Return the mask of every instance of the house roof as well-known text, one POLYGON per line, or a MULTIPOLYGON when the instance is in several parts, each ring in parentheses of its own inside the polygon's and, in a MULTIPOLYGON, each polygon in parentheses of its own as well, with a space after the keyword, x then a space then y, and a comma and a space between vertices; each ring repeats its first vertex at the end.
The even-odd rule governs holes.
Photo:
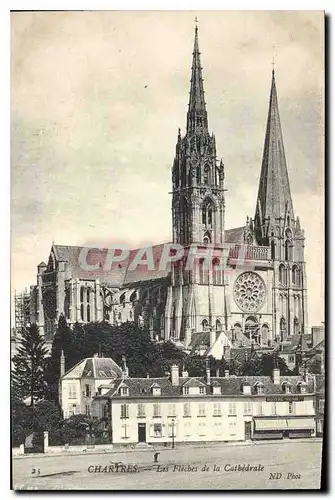
MULTIPOLYGON (((300 376, 287 376, 280 377, 280 383, 276 386, 270 376, 243 376, 239 377, 233 376, 228 377, 211 377, 210 384, 207 385, 205 377, 179 377, 179 386, 173 386, 169 378, 127 378, 127 384, 129 388, 129 396, 120 395, 117 389, 120 385, 123 379, 117 380, 113 389, 102 395, 94 397, 98 399, 113 397, 113 399, 133 398, 154 398, 159 400, 159 397, 178 397, 185 398, 193 396, 185 396, 182 392, 182 387, 196 385, 206 388, 206 394, 212 394, 211 386, 221 387, 221 396, 244 396, 243 391, 243 385, 248 384, 252 387, 258 385, 262 385, 264 389, 263 393, 270 395, 284 395, 283 386, 285 382, 291 384, 292 394, 299 394, 298 383, 304 379, 300 376), (150 389, 153 383, 157 383, 161 388, 161 396, 152 396, 150 389)), ((307 393, 314 393, 314 388, 313 380, 310 376, 307 383, 307 393)), ((252 390, 251 395, 255 394, 252 390)))
POLYGON ((117 365, 113 359, 109 358, 104 358, 95 357, 91 358, 87 358, 81 361, 64 374, 61 380, 68 379, 79 379, 84 378, 105 379, 114 379, 118 378, 122 376, 122 372, 121 368, 117 365))
POLYGON ((233 338, 233 334, 234 332, 232 330, 228 330, 225 334, 232 346, 238 347, 249 347, 251 346, 251 342, 247 337, 242 331, 236 330, 235 332, 236 339, 234 343, 233 338))
POLYGON ((324 351, 325 344, 323 339, 318 344, 313 347, 306 352, 305 355, 309 357, 315 356, 318 352, 319 351, 324 351))
POLYGON ((191 341, 188 347, 190 349, 191 353, 193 353, 201 348, 206 348, 209 346, 210 340, 210 333, 209 331, 206 331, 202 332, 197 332, 192 334, 191 341))
POLYGON ((319 393, 324 394, 325 392, 325 375, 323 374, 318 374, 316 375, 315 376, 316 388, 316 392, 319 393))
POLYGON ((185 382, 181 385, 184 387, 202 387, 206 385, 205 382, 204 382, 198 378, 193 377, 191 378, 190 378, 185 382))

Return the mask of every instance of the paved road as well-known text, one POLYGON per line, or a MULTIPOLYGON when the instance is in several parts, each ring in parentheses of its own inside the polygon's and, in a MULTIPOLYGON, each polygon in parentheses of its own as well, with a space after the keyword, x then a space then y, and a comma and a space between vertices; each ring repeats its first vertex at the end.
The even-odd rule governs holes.
POLYGON ((200 448, 181 448, 173 450, 162 450, 159 457, 159 468, 153 464, 153 451, 143 451, 126 452, 92 455, 64 456, 53 457, 49 456, 22 458, 13 458, 13 485, 15 489, 31 489, 46 490, 50 489, 81 490, 110 490, 205 489, 227 490, 236 489, 318 489, 320 485, 321 453, 322 443, 314 441, 305 442, 257 443, 245 446, 227 446, 200 448), (238 465, 249 464, 264 470, 252 471, 235 471, 230 469, 238 465), (114 462, 122 462, 128 470, 115 472, 114 462), (270 479, 270 474, 274 474, 275 479, 270 479))

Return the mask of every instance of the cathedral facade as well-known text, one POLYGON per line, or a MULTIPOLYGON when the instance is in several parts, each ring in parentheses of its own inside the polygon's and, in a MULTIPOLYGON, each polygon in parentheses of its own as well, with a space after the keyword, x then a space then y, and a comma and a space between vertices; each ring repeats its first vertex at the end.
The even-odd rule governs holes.
MULTIPOLYGON (((264 346, 270 346, 292 335, 307 332, 307 289, 304 253, 305 237, 298 218, 294 213, 280 121, 274 69, 273 70, 260 180, 254 218, 247 218, 244 226, 226 230, 225 225, 225 166, 217 156, 215 136, 209 131, 199 50, 198 31, 196 26, 192 59, 191 84, 185 134, 179 128, 172 172, 172 214, 173 244, 184 248, 183 257, 162 270, 158 265, 149 269, 132 265, 134 255, 139 250, 134 250, 124 259, 114 262, 110 269, 105 266, 108 250, 91 249, 85 253, 90 269, 83 269, 80 264, 83 248, 53 244, 47 263, 38 265, 37 285, 31 288, 31 317, 40 327, 50 341, 60 315, 64 314, 69 324, 104 320, 116 325, 130 320, 149 328, 154 339, 171 339, 188 347, 202 332, 208 332, 211 347, 218 342, 225 346, 241 336, 264 346), (187 258, 196 246, 197 252, 191 266, 186 265, 187 258)), ((165 250, 164 244, 150 248, 153 262, 157 263, 165 250)))

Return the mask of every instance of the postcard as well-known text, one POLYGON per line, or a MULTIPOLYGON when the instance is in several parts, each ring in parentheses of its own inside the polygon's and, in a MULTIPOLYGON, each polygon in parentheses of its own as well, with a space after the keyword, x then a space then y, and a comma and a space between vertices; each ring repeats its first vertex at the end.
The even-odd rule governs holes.
POLYGON ((322 486, 322 455, 325 403, 324 220, 324 12, 315 11, 11 11, 11 261, 12 309, 11 348, 11 428, 12 490, 319 490, 322 486))

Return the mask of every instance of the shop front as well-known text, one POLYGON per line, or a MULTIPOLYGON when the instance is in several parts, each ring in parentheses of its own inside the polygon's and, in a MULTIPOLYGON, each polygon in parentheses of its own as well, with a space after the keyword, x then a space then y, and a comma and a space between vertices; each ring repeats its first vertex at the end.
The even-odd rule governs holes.
POLYGON ((254 426, 253 439, 256 440, 276 439, 291 438, 303 438, 315 436, 315 418, 272 418, 260 417, 258 418, 254 418, 254 426))

